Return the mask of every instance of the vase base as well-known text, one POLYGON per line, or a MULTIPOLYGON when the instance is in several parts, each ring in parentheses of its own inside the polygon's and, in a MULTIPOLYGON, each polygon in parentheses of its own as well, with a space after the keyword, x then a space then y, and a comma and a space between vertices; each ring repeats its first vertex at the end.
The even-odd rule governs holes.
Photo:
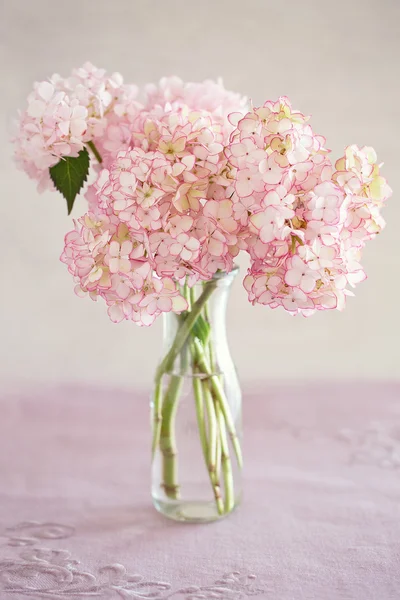
POLYGON ((177 500, 168 502, 153 498, 153 502, 156 510, 168 518, 176 521, 190 523, 205 523, 212 522, 223 519, 235 510, 236 506, 230 511, 220 515, 214 502, 181 501, 177 500))

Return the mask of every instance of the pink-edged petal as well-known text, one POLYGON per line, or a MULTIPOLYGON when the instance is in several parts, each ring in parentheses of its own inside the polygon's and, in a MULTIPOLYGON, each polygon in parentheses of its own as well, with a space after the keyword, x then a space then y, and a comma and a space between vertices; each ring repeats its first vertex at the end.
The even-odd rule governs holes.
POLYGON ((347 284, 347 279, 345 275, 339 275, 335 277, 335 285, 337 289, 341 290, 345 289, 345 288, 347 284))
POLYGON ((293 269, 286 271, 285 278, 285 283, 290 286, 295 287, 297 287, 300 283, 302 279, 302 275, 300 271, 293 269))
POLYGON ((260 212, 252 215, 251 214, 250 221, 257 230, 261 230, 261 228, 265 225, 266 221, 266 217, 264 212, 260 212))
POLYGON ((116 289, 116 293, 120 299, 125 300, 130 295, 131 291, 130 287, 125 284, 126 283, 121 282, 117 285, 116 289))
POLYGON ((124 315, 122 304, 118 303, 113 305, 108 308, 108 314, 110 318, 114 323, 118 323, 125 319, 125 313, 124 315))
POLYGON ((135 187, 136 185, 136 178, 134 174, 126 171, 122 171, 119 176, 119 181, 121 186, 126 187, 135 187))
POLYGON ((120 251, 120 245, 117 241, 113 240, 115 241, 111 241, 109 249, 109 255, 112 257, 119 257, 120 251))
POLYGON ((191 154, 186 156, 185 156, 181 159, 181 163, 184 164, 187 170, 192 170, 194 166, 195 162, 195 156, 191 154))
POLYGON ((212 237, 208 244, 208 250, 211 255, 216 256, 222 256, 224 252, 224 243, 212 237))
POLYGON ((260 239, 263 243, 268 243, 272 241, 275 237, 274 229, 273 225, 269 224, 263 226, 260 231, 259 233, 260 239))
POLYGON ((71 122, 70 127, 70 131, 72 136, 76 137, 80 137, 84 134, 87 129, 87 124, 85 121, 76 119, 71 122))
MULTIPOLYGON (((181 253, 182 249, 182 244, 178 243, 173 243, 169 248, 169 253, 173 256, 177 256, 181 253)), ((168 254, 164 255, 167 256, 167 255, 168 254)))
POLYGON ((121 255, 123 256, 127 256, 131 253, 133 249, 133 245, 131 241, 127 240, 126 240, 122 243, 121 248, 121 255))
POLYGON ((109 260, 109 268, 111 273, 118 273, 119 269, 119 265, 120 261, 119 258, 115 257, 111 257, 109 260))
POLYGON ((294 298, 284 298, 282 301, 282 303, 285 309, 289 312, 298 312, 298 306, 294 298))
POLYGON ((229 233, 233 233, 237 230, 238 226, 237 222, 231 217, 231 218, 222 219, 219 221, 222 228, 229 233))
POLYGON ((235 185, 235 189, 239 197, 245 197, 250 196, 253 192, 253 187, 251 181, 252 180, 245 179, 241 179, 236 181, 235 185))
POLYGON ((265 206, 271 205, 275 205, 280 204, 281 200, 281 196, 274 190, 270 190, 266 195, 263 200, 263 202, 265 206))
POLYGON ((198 250, 200 246, 200 244, 199 240, 193 237, 190 237, 187 241, 185 245, 186 247, 187 248, 193 252, 194 251, 198 250))
POLYGON ((53 85, 50 82, 44 81, 37 86, 36 90, 40 97, 47 102, 50 101, 54 93, 55 89, 53 85))
POLYGON ((87 291, 83 289, 82 288, 80 285, 76 285, 74 289, 75 294, 79 297, 82 298, 86 297, 87 293, 87 291))
POLYGON ((323 308, 328 309, 335 309, 337 306, 337 299, 335 295, 334 294, 330 295, 326 294, 320 299, 320 303, 323 308))
POLYGON ((243 114, 239 112, 233 112, 228 115, 228 119, 229 123, 235 127, 238 125, 239 121, 243 119, 243 114))
POLYGON ((304 262, 298 255, 294 255, 291 261, 291 263, 292 267, 296 269, 305 269, 306 267, 304 262))
POLYGON ((129 273, 131 269, 131 263, 129 259, 120 259, 119 262, 119 270, 124 273, 129 273))
POLYGON ((267 290, 261 294, 258 298, 258 302, 264 305, 267 305, 271 303, 274 299, 270 291, 267 290))
POLYGON ((176 163, 173 166, 172 171, 172 175, 175 177, 177 177, 183 173, 183 170, 184 172, 186 168, 184 164, 176 163))
POLYGON ((201 145, 197 145, 193 147, 193 152, 196 157, 201 160, 206 160, 209 155, 209 153, 207 147, 201 145))
POLYGON ((192 256, 192 251, 188 250, 185 248, 183 248, 180 255, 182 260, 184 261, 188 261, 191 260, 192 256))
POLYGON ((186 141, 187 138, 184 135, 173 142, 173 145, 174 151, 178 153, 181 152, 185 149, 186 141))
POLYGON ((140 320, 142 325, 147 326, 148 326, 152 325, 155 319, 155 317, 153 314, 151 315, 145 312, 142 312, 141 315, 140 320))
POLYGON ((157 301, 156 299, 152 298, 148 303, 146 308, 146 312, 150 315, 154 315, 157 311, 158 310, 157 301))
POLYGON ((172 309, 173 304, 172 303, 172 299, 169 297, 163 296, 165 297, 160 297, 157 302, 157 308, 163 312, 170 312, 172 309))
POLYGON ((216 218, 218 214, 218 208, 219 204, 218 202, 213 200, 210 200, 206 202, 204 206, 203 213, 206 217, 216 218))
POLYGON ((274 169, 270 169, 272 170, 267 170, 263 175, 263 180, 265 183, 272 184, 276 184, 280 183, 284 174, 284 170, 274 169))
POLYGON ((208 145, 208 151, 211 156, 217 155, 221 153, 223 151, 223 147, 222 144, 214 142, 208 145))
POLYGON ((124 211, 127 206, 127 201, 124 199, 120 200, 115 200, 112 205, 114 210, 119 211, 124 211))
POLYGON ((247 149, 244 143, 235 143, 230 146, 230 150, 233 156, 236 157, 240 157, 245 155, 247 151, 247 149))
POLYGON ((93 282, 91 283, 98 281, 102 278, 103 273, 103 269, 101 267, 97 266, 95 266, 91 271, 88 276, 88 281, 93 282))
POLYGON ((233 205, 231 201, 227 199, 220 202, 219 201, 218 210, 218 217, 222 219, 226 219, 232 215, 232 209, 233 205))
POLYGON ((303 292, 308 293, 309 293, 315 288, 316 282, 314 278, 308 275, 301 277, 300 287, 303 292))
POLYGON ((326 208, 324 211, 323 217, 325 222, 328 223, 334 223, 336 220, 337 222, 338 212, 334 209, 326 208))

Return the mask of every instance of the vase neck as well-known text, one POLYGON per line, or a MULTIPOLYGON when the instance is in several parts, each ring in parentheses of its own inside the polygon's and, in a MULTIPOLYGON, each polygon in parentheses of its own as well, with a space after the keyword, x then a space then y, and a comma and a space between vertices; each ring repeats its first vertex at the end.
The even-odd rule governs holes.
POLYGON ((226 310, 231 287, 238 270, 237 267, 229 273, 219 273, 211 280, 197 283, 191 288, 182 285, 182 293, 188 301, 189 310, 179 315, 171 312, 163 315, 164 330, 163 339, 163 354, 169 351, 174 343, 179 330, 190 315, 194 316, 198 311, 198 316, 192 323, 190 335, 177 356, 173 370, 183 374, 196 368, 192 360, 187 359, 191 356, 190 346, 199 342, 209 349, 209 359, 213 371, 221 372, 231 361, 227 339, 226 324, 226 310))

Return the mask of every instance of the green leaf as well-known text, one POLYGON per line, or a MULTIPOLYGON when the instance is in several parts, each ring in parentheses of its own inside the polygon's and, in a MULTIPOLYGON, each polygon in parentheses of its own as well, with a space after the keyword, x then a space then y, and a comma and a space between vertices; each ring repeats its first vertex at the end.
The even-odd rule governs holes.
POLYGON ((67 201, 68 215, 72 210, 76 196, 77 196, 86 180, 89 170, 89 155, 86 148, 80 151, 78 157, 64 157, 55 165, 49 169, 50 176, 55 186, 61 193, 67 201))
POLYGON ((207 344, 210 333, 210 326, 200 314, 194 324, 192 328, 193 333, 203 344, 207 344))

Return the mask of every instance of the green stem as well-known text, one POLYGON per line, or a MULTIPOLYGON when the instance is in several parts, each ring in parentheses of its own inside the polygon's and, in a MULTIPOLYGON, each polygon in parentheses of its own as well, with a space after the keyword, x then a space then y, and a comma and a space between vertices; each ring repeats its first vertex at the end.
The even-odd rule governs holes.
POLYGON ((192 306, 191 310, 187 315, 183 323, 179 328, 171 348, 159 366, 156 373, 156 383, 162 378, 163 374, 169 372, 173 367, 176 358, 190 335, 192 328, 208 299, 214 290, 217 284, 216 280, 208 282, 199 298, 192 306))
POLYGON ((183 377, 174 375, 171 375, 170 382, 163 401, 159 442, 160 450, 163 457, 163 486, 166 496, 173 499, 179 499, 179 489, 177 467, 177 451, 175 435, 175 418, 178 405, 178 401, 183 382, 183 377))
POLYGON ((193 384, 196 408, 197 420, 198 422, 200 439, 202 447, 204 459, 209 475, 210 480, 213 490, 218 512, 219 514, 223 514, 224 510, 224 505, 221 493, 219 478, 217 475, 216 463, 209 463, 209 449, 205 424, 203 383, 199 377, 193 377, 193 384))
POLYGON ((199 341, 196 339, 194 343, 196 347, 198 363, 200 368, 203 373, 208 375, 210 379, 211 389, 216 400, 219 404, 222 411, 235 453, 239 467, 242 468, 243 462, 240 444, 236 433, 235 426, 228 403, 225 397, 224 391, 221 382, 217 376, 213 374, 204 352, 199 341))
POLYGON ((233 475, 228 442, 226 432, 226 426, 224 417, 220 405, 216 403, 215 407, 219 431, 219 438, 221 445, 221 459, 224 482, 225 501, 224 504, 225 513, 231 512, 235 504, 233 475))
POLYGON ((208 449, 207 438, 205 426, 204 411, 204 402, 203 398, 201 381, 199 377, 193 377, 193 388, 195 400, 196 412, 199 430, 199 434, 204 458, 207 463, 208 449))
POLYGON ((208 468, 214 472, 216 471, 215 459, 216 455, 216 451, 217 427, 217 423, 213 399, 207 381, 203 381, 203 393, 204 397, 208 423, 208 453, 207 460, 208 468))
POLYGON ((152 460, 154 459, 155 453, 159 443, 161 429, 162 419, 161 406, 162 408, 162 386, 161 380, 156 383, 154 394, 153 405, 153 413, 152 417, 153 425, 152 452, 152 460))
MULTIPOLYGON (((221 458, 222 460, 221 451, 221 445, 220 432, 218 428, 216 443, 216 448, 215 463, 216 469, 215 474, 217 481, 220 481, 221 473, 221 458)), ((217 427, 218 425, 218 418, 217 420, 217 427)))
POLYGON ((162 400, 162 380, 164 375, 171 373, 176 359, 190 338, 191 342, 186 347, 190 353, 194 371, 199 374, 193 378, 193 385, 200 440, 203 453, 219 514, 230 512, 234 505, 234 487, 227 435, 228 431, 236 456, 239 467, 242 467, 242 455, 233 420, 220 377, 215 374, 214 353, 211 339, 209 338, 210 328, 207 302, 218 283, 215 280, 206 284, 200 297, 195 302, 194 291, 185 286, 184 294, 188 301, 188 312, 180 317, 180 324, 171 348, 157 369, 155 379, 155 391, 153 409, 153 434, 152 449, 153 459, 158 446, 161 452, 163 460, 163 485, 165 493, 169 498, 175 499, 179 498, 177 455, 175 435, 175 421, 179 398, 183 382, 183 376, 170 375, 169 385, 162 400), (222 499, 220 482, 221 468, 224 480, 225 500, 222 499))
POLYGON ((102 158, 93 141, 89 141, 88 143, 87 141, 87 145, 93 153, 99 164, 103 163, 102 162, 102 158))

